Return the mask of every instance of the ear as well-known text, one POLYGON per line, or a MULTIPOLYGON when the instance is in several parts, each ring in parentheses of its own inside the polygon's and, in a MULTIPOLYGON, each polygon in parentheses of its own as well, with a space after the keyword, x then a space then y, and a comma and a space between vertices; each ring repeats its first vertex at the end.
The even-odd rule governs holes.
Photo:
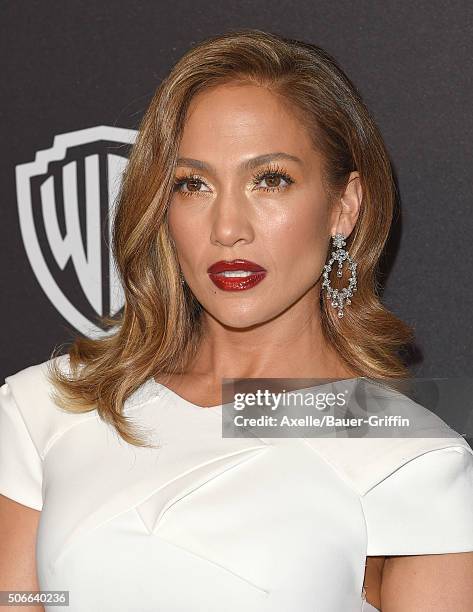
POLYGON ((333 205, 333 210, 331 220, 331 237, 338 233, 342 233, 346 238, 350 235, 356 223, 359 214, 363 196, 361 183, 359 173, 356 171, 351 172, 344 192, 338 200, 333 205))

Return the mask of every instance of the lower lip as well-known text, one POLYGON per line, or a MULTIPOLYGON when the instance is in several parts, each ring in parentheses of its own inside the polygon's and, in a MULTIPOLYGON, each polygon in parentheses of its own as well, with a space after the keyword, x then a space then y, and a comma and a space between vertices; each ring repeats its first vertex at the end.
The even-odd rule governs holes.
POLYGON ((213 283, 219 288, 225 291, 243 291, 252 288, 264 279, 266 275, 266 271, 261 271, 259 272, 255 272, 248 276, 240 277, 226 277, 222 275, 209 273, 209 276, 213 283))

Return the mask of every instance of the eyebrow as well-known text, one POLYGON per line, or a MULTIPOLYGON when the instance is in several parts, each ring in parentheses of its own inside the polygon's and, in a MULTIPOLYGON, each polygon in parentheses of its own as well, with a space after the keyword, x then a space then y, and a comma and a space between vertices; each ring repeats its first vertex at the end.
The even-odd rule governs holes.
MULTIPOLYGON (((288 160, 303 164, 303 161, 297 156, 282 152, 276 152, 274 153, 263 154, 242 162, 239 166, 242 170, 249 170, 272 161, 281 160, 288 160)), ((178 158, 176 165, 190 167, 203 171, 215 172, 215 168, 211 165, 203 161, 191 158, 178 158)))

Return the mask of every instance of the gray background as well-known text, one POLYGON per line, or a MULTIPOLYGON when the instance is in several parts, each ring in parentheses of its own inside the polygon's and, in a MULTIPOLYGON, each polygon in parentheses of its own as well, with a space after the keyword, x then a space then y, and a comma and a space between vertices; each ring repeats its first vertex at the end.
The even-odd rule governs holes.
POLYGON ((394 313, 416 327, 417 347, 412 356, 412 372, 418 376, 472 376, 471 356, 473 347, 471 245, 473 230, 472 197, 472 106, 473 6, 466 2, 335 2, 331 1, 217 2, 60 2, 30 1, 2 3, 3 46, 1 117, 4 151, 0 172, 2 191, 2 221, 0 225, 2 252, 2 345, 0 371, 2 377, 48 358, 53 345, 69 340, 74 332, 41 289, 26 256, 19 229, 14 166, 33 160, 36 151, 51 147, 54 135, 103 124, 136 129, 154 90, 170 67, 191 45, 208 36, 239 27, 256 27, 318 44, 334 55, 358 88, 381 129, 391 157, 401 196, 401 208, 386 251, 384 301, 394 313))

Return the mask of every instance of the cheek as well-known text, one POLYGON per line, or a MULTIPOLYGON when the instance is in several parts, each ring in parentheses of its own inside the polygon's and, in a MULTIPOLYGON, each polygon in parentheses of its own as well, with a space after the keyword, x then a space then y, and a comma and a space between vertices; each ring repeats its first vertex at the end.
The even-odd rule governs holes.
POLYGON ((175 244, 178 252, 181 257, 185 259, 188 259, 192 257, 192 249, 196 242, 195 240, 191 240, 190 238, 195 231, 195 224, 194 227, 188 215, 186 215, 182 207, 175 205, 171 202, 168 212, 168 221, 169 233, 175 244))
POLYGON ((329 221, 326 207, 312 203, 308 206, 299 206, 295 209, 287 212, 272 222, 265 224, 264 232, 265 242, 277 268, 281 270, 288 269, 294 274, 294 270, 299 270, 304 277, 315 272, 325 262, 329 237, 329 221))

